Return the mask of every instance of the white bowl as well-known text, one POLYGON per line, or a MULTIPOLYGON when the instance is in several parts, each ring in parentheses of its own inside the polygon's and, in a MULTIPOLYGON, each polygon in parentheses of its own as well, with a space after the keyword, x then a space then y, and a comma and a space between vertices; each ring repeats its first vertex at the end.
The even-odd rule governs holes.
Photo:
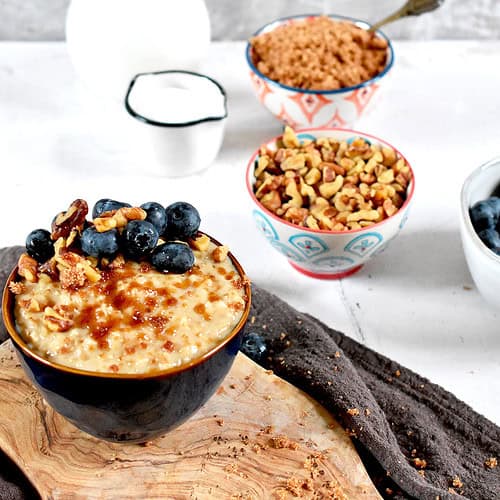
MULTIPOLYGON (((394 63, 394 52, 390 41, 383 32, 376 30, 377 35, 388 42, 386 65, 382 72, 371 79, 354 86, 333 90, 308 90, 287 86, 270 79, 259 71, 253 63, 251 46, 248 42, 246 49, 246 57, 253 86, 258 99, 275 117, 294 128, 315 127, 350 127, 372 106, 378 96, 379 90, 382 84, 382 79, 388 74, 394 63)), ((318 15, 298 15, 279 19, 271 22, 257 31, 254 36, 272 31, 280 26, 294 22, 306 20, 318 15)), ((329 15, 333 20, 342 21, 349 21, 360 28, 369 29, 371 25, 361 20, 335 15, 329 15)))
POLYGON ((173 177, 189 175, 206 168, 215 160, 223 140, 227 113, 226 94, 223 88, 218 82, 203 74, 180 70, 137 74, 131 82, 124 101, 127 112, 138 121, 140 127, 148 133, 156 157, 165 175, 173 177))
POLYGON ((461 193, 461 214, 460 227, 463 247, 467 263, 473 279, 480 293, 487 302, 494 307, 500 308, 500 257, 488 248, 477 235, 470 218, 469 210, 476 202, 489 198, 500 184, 500 157, 489 161, 472 172, 464 182, 461 193))
MULTIPOLYGON (((260 147, 252 156, 248 164, 246 175, 246 181, 248 192, 254 204, 253 217, 259 230, 272 247, 285 256, 296 270, 311 277, 323 279, 339 279, 355 273, 370 259, 382 252, 399 233, 407 221, 410 204, 413 196, 415 183, 414 174, 409 163, 412 179, 408 185, 406 199, 398 211, 392 216, 374 225, 361 229, 346 231, 315 230, 293 224, 279 217, 264 207, 257 199, 253 191, 254 179, 254 165, 259 155, 260 147)), ((371 135, 352 130, 319 128, 296 130, 297 137, 301 140, 328 137, 346 141, 355 137, 361 137, 373 144, 379 144, 393 149, 404 159, 403 155, 388 143, 371 135)), ((266 146, 272 150, 276 150, 276 141, 282 136, 278 136, 267 142, 266 146)))

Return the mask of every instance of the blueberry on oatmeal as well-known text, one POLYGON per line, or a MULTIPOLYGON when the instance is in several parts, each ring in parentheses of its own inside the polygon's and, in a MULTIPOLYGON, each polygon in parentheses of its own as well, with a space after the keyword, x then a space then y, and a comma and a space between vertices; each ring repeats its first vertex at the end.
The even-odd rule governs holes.
POLYGON ((154 225, 144 220, 131 220, 125 227, 122 234, 123 246, 123 250, 125 255, 133 260, 137 260, 150 254, 157 244, 159 236, 158 232, 154 225))
POLYGON ((141 205, 139 207, 146 211, 147 215, 145 220, 149 222, 154 225, 160 235, 162 235, 165 231, 167 223, 167 219, 165 209, 162 205, 156 202, 148 202, 141 205))
POLYGON ((112 257, 116 255, 119 249, 119 232, 115 229, 102 232, 98 232, 94 226, 90 226, 83 231, 80 241, 81 249, 86 255, 100 258, 103 257, 112 257))
POLYGON ((41 263, 45 262, 54 255, 54 246, 50 232, 44 229, 37 229, 28 234, 26 241, 26 249, 29 256, 41 263))
POLYGON ((199 228, 201 219, 198 210, 190 204, 186 202, 176 202, 165 208, 167 221, 166 236, 170 239, 186 240, 194 236, 197 232, 199 228))
POLYGON ((157 270, 176 274, 180 274, 185 272, 192 268, 194 264, 194 255, 190 247, 184 243, 176 242, 167 242, 158 246, 153 252, 151 258, 151 262, 157 270))
POLYGON ((100 217, 104 213, 109 211, 116 210, 123 207, 131 207, 131 205, 127 203, 105 198, 106 199, 101 199, 97 201, 93 208, 92 213, 92 217, 95 218, 100 217))

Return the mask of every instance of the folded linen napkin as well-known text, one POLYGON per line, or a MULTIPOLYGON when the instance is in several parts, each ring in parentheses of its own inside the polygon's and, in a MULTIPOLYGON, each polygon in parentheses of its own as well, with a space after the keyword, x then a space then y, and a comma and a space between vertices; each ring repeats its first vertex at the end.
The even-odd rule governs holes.
MULTIPOLYGON (((372 479, 384 498, 435 500, 466 498, 474 500, 500 499, 500 467, 495 465, 500 456, 500 429, 442 388, 325 325, 315 318, 297 311, 275 296, 254 285, 252 311, 245 331, 261 338, 267 349, 261 354, 254 349, 246 352, 256 361, 306 392, 326 407, 349 432, 372 479)), ((26 481, 17 474, 5 457, 0 455, 0 499, 30 498, 33 494, 26 481)), ((0 288, 17 260, 21 247, 0 249, 0 288)), ((0 322, 0 341, 6 338, 6 331, 0 322)))

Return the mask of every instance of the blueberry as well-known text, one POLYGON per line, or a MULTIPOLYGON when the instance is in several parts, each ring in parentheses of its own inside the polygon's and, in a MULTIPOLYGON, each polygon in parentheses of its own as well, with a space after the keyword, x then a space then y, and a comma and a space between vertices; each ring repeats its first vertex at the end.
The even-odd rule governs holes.
POLYGON ((496 215, 497 219, 498 218, 500 217, 500 198, 495 196, 489 197, 486 201, 491 207, 496 215))
POLYGON ((51 239, 51 233, 44 229, 35 229, 27 236, 26 243, 26 249, 28 254, 37 261, 42 263, 51 258, 54 254, 54 245, 51 239))
POLYGON ((123 245, 123 249, 126 256, 132 259, 137 260, 145 256, 149 255, 156 246, 159 237, 159 233, 153 224, 144 220, 133 220, 128 223, 122 233, 123 245))
POLYGON ((100 258, 105 257, 111 258, 117 254, 119 249, 119 234, 118 230, 114 229, 102 232, 98 232, 94 226, 90 226, 84 230, 81 236, 80 242, 81 250, 87 255, 100 258))
POLYGON ((474 204, 470 210, 471 221, 476 231, 478 232, 482 230, 490 228, 494 228, 498 220, 499 215, 496 211, 493 204, 488 201, 490 200, 484 200, 478 202, 474 204))
POLYGON ((164 232, 167 224, 167 220, 165 210, 163 206, 158 203, 154 202, 146 202, 139 207, 146 211, 147 215, 145 220, 153 224, 156 228, 159 234, 162 235, 164 232))
POLYGON ((493 251, 498 254, 500 254, 500 235, 494 228, 488 228, 478 232, 478 235, 485 245, 493 251))
POLYGON ((263 359, 267 349, 265 342, 262 336, 258 332, 250 331, 246 332, 242 342, 241 351, 248 356, 253 360, 257 362, 261 361, 263 359))
POLYGON ((100 217, 102 213, 109 211, 116 210, 123 207, 131 207, 130 204, 110 199, 101 199, 96 202, 93 208, 92 213, 92 218, 100 217))
POLYGON ((165 271, 176 274, 181 274, 191 269, 194 264, 194 255, 191 249, 188 245, 178 242, 167 242, 157 247, 153 252, 151 258, 151 262, 158 271, 165 271))
POLYGON ((186 202, 177 202, 168 206, 165 210, 166 211, 167 225, 166 234, 168 238, 174 239, 185 240, 194 236, 197 232, 200 225, 200 216, 196 208, 186 202))

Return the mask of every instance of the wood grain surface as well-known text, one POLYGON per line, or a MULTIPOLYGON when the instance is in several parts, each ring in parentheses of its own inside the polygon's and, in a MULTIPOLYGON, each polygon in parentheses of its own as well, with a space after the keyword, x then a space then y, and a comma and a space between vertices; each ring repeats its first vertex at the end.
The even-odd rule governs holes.
POLYGON ((201 410, 182 426, 157 440, 141 445, 116 444, 98 440, 80 431, 49 407, 25 377, 9 340, 0 347, 0 447, 15 461, 45 499, 284 499, 289 498, 380 499, 346 433, 321 406, 299 390, 257 365, 240 353, 227 377, 217 392, 201 410))

